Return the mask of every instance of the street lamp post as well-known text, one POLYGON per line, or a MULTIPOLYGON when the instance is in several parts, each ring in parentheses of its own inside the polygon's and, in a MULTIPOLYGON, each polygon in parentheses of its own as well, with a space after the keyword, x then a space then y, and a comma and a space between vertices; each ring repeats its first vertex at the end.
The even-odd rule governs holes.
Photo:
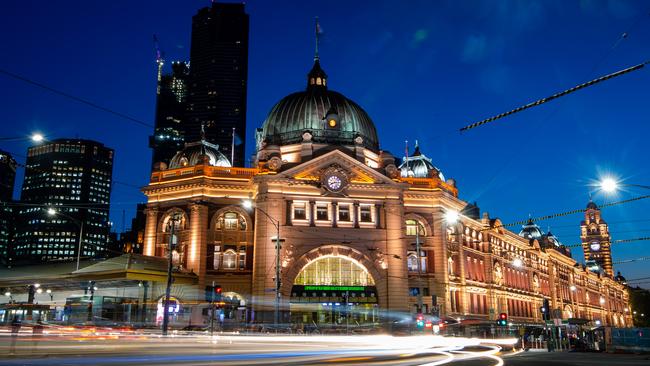
POLYGON ((48 215, 52 216, 59 215, 63 216, 69 219, 77 225, 78 225, 80 230, 79 233, 78 246, 76 264, 76 270, 79 271, 80 262, 80 258, 82 247, 83 234, 84 226, 84 220, 78 220, 67 214, 58 211, 53 208, 49 208, 47 211, 48 215))
MULTIPOLYGON (((276 331, 279 324, 279 316, 280 304, 281 292, 280 294, 281 285, 280 274, 281 276, 280 257, 280 252, 281 248, 280 239, 280 221, 270 216, 266 211, 259 208, 260 207, 255 207, 255 210, 260 212, 267 217, 276 230, 275 247, 275 291, 274 314, 274 324, 276 331)), ((243 202, 244 208, 249 209, 254 208, 252 201, 247 200, 243 202)))
POLYGON ((168 332, 169 316, 169 305, 171 294, 172 279, 173 261, 173 255, 172 251, 174 243, 176 225, 180 220, 179 214, 176 214, 171 217, 169 221, 170 229, 169 228, 170 234, 168 244, 168 260, 167 281, 165 294, 163 314, 162 333, 163 336, 167 336, 168 332))
POLYGON ((598 182, 598 185, 601 190, 607 193, 612 193, 618 190, 622 187, 631 187, 635 188, 648 189, 650 190, 650 186, 648 185, 633 184, 627 183, 622 183, 611 177, 605 177, 598 182))

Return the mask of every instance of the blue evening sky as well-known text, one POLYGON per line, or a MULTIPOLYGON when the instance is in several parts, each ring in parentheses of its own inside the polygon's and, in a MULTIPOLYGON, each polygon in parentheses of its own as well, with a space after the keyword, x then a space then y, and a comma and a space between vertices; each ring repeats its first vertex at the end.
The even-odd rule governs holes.
MULTIPOLYGON (((330 76, 329 86, 361 104, 377 124, 382 148, 402 157, 405 140, 419 140, 422 149, 448 177, 456 178, 463 200, 477 201, 482 210, 506 223, 584 207, 588 201, 589 183, 603 174, 613 174, 629 183, 650 184, 649 157, 650 112, 649 105, 650 68, 637 71, 460 135, 458 128, 588 80, 650 59, 650 1, 394 1, 274 1, 252 0, 246 3, 251 22, 247 144, 249 156, 254 146, 253 134, 275 102, 284 96, 305 86, 305 75, 312 65, 314 16, 320 17, 324 35, 321 47, 322 66, 330 76)), ((157 34, 168 61, 189 59, 191 16, 210 1, 42 1, 17 0, 5 2, 0 17, 1 67, 153 124, 156 68, 151 34, 157 34)), ((141 187, 147 183, 151 154, 146 142, 151 130, 0 74, 0 106, 3 137, 24 135, 37 130, 51 138, 75 136, 98 140, 115 149, 114 180, 141 187)), ((650 236, 650 199, 604 209, 603 216, 609 222, 614 239, 650 236)), ((122 230, 122 210, 126 212, 127 228, 137 203, 145 199, 136 188, 114 184, 111 217, 118 231, 122 230)), ((565 244, 578 244, 581 215, 577 214, 539 223, 545 231, 549 225, 565 244)), ((614 245, 614 261, 650 255, 650 241, 614 245)), ((648 276, 648 261, 616 266, 629 278, 648 276)), ((16 153, 22 163, 28 144, 24 142, 2 142, 0 148, 16 153)), ((650 192, 632 189, 611 198, 595 193, 596 203, 628 198, 650 192)), ((575 248, 574 257, 582 259, 581 249, 575 248)), ((22 183, 22 173, 17 181, 16 196, 22 183)))

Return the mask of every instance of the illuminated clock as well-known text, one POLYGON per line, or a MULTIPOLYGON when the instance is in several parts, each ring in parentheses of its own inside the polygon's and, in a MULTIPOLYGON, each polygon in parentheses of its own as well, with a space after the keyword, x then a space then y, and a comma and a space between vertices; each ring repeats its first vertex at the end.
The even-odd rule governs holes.
POLYGON ((328 189, 332 191, 339 191, 342 187, 343 183, 341 178, 337 175, 331 175, 327 177, 326 184, 328 189))
POLYGON ((593 241, 590 245, 590 249, 593 251, 599 251, 601 247, 600 243, 597 241, 593 241))

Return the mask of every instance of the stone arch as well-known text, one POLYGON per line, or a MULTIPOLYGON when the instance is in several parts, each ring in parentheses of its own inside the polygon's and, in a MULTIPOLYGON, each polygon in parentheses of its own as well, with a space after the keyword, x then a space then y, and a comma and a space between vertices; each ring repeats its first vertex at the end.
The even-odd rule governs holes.
POLYGON ((422 215, 415 213, 408 213, 404 215, 404 223, 405 225, 405 221, 410 219, 418 221, 424 228, 425 232, 425 236, 429 237, 433 235, 433 231, 429 223, 422 215))
POLYGON ((189 226, 189 218, 186 211, 179 207, 172 207, 163 213, 158 223, 158 232, 167 232, 167 224, 172 215, 176 213, 181 213, 181 221, 180 226, 181 230, 186 230, 189 226))
POLYGON ((358 250, 342 245, 323 245, 308 252, 302 255, 286 273, 284 279, 282 286, 282 293, 286 295, 290 294, 294 282, 299 273, 309 264, 313 261, 325 256, 338 256, 351 258, 364 267, 368 272, 376 284, 381 281, 384 277, 372 260, 358 250))
POLYGON ((253 221, 248 211, 237 205, 230 205, 219 209, 212 216, 210 220, 209 227, 210 230, 214 230, 216 226, 216 222, 219 217, 227 212, 235 212, 243 217, 246 223, 246 231, 251 231, 253 228, 253 221))

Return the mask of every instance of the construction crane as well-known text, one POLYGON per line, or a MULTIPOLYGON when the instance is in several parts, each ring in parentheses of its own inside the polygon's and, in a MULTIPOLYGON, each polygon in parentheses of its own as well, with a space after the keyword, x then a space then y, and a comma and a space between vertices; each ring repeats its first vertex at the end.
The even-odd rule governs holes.
POLYGON ((164 59, 163 58, 164 54, 165 53, 161 52, 159 42, 157 37, 154 33, 153 38, 154 45, 156 52, 156 63, 158 67, 157 72, 157 94, 160 94, 161 85, 161 81, 162 71, 164 63, 164 59))

